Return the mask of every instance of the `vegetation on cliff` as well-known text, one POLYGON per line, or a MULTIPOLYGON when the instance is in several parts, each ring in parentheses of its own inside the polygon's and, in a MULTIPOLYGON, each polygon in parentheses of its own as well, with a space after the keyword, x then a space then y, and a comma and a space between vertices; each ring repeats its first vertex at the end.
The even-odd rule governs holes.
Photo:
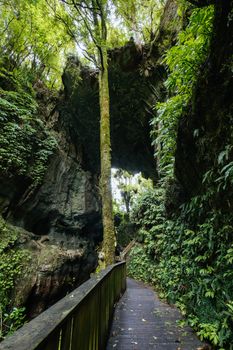
POLYGON ((161 177, 173 176, 174 163, 176 146, 176 139, 178 123, 179 119, 185 114, 189 106, 192 96, 193 90, 199 75, 199 69, 206 59, 209 50, 209 46, 212 35, 214 8, 212 6, 202 9, 194 9, 189 19, 189 24, 184 30, 179 33, 177 42, 166 54, 164 59, 168 72, 168 77, 165 83, 167 91, 168 97, 165 102, 158 102, 155 107, 156 113, 155 117, 151 120, 152 128, 152 142, 155 147, 155 155, 158 160, 158 170, 161 177))
POLYGON ((1 131, 0 138, 0 164, 1 176, 9 177, 24 176, 34 188, 41 183, 48 163, 49 158, 56 148, 56 140, 46 124, 46 118, 39 106, 39 96, 42 92, 44 86, 44 94, 51 95, 55 93, 47 88, 57 87, 61 86, 61 75, 65 60, 65 54, 72 46, 70 37, 65 33, 63 27, 51 14, 50 6, 43 0, 32 2, 26 0, 21 2, 7 1, 2 1, 0 5, 1 18, 0 23, 1 30, 0 45, 0 122, 1 131))
MULTIPOLYGON (((178 306, 187 317, 187 322, 197 330, 197 334, 203 339, 207 339, 219 349, 232 349, 233 339, 232 327, 233 315, 233 302, 232 265, 233 261, 232 238, 233 221, 230 201, 227 208, 220 198, 226 198, 226 191, 230 194, 232 190, 231 179, 231 145, 228 136, 222 143, 223 150, 214 155, 214 164, 210 164, 202 178, 201 188, 190 199, 189 194, 193 189, 186 195, 181 185, 175 177, 174 171, 175 161, 179 161, 179 154, 176 148, 178 125, 182 123, 182 118, 190 118, 191 105, 197 111, 196 104, 200 97, 193 101, 193 96, 198 96, 197 85, 202 78, 200 72, 204 75, 203 79, 208 79, 207 74, 203 70, 203 64, 208 61, 209 52, 213 49, 213 23, 213 18, 219 14, 211 7, 205 7, 193 10, 187 28, 180 33, 177 44, 168 51, 165 57, 165 62, 168 68, 168 78, 165 84, 171 96, 165 101, 156 105, 156 115, 152 121, 153 128, 152 137, 158 159, 160 178, 160 187, 155 186, 154 191, 144 193, 135 205, 132 215, 132 220, 138 227, 138 241, 143 243, 136 246, 132 251, 129 266, 130 275, 156 285, 162 296, 178 306)), ((202 141, 202 148, 206 141, 204 130, 194 126, 193 136, 199 146, 202 141)), ((205 147, 205 157, 212 157, 211 140, 209 138, 209 145, 205 147)), ((197 156, 201 157, 201 152, 199 147, 197 156)), ((195 176, 189 172, 187 176, 195 176)), ((221 74, 216 70, 215 75, 221 74)), ((188 147, 185 143, 181 147, 188 147)), ((187 153, 192 152, 191 148, 187 153)), ((186 171, 185 166, 182 171, 186 171)))
POLYGON ((11 333, 21 326, 25 318, 25 311, 23 307, 17 307, 12 304, 11 296, 17 280, 23 274, 23 270, 25 269, 30 258, 29 252, 24 249, 19 249, 17 246, 17 241, 19 237, 19 231, 15 227, 7 225, 4 220, 0 216, 0 253, 1 257, 0 262, 0 340, 7 334, 11 333))
POLYGON ((33 186, 40 184, 46 169, 49 157, 53 152, 56 147, 56 140, 49 130, 46 126, 44 121, 39 114, 38 105, 36 98, 36 93, 29 84, 26 86, 21 76, 17 76, 20 72, 6 70, 4 67, 0 72, 0 79, 1 83, 0 92, 0 129, 1 127, 0 142, 1 146, 0 153, 0 166, 1 176, 24 176, 29 179, 33 186))

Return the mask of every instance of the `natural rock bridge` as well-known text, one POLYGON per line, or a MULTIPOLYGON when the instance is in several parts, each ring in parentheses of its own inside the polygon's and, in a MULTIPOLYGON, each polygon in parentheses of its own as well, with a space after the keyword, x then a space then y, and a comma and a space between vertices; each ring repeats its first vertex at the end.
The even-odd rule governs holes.
POLYGON ((183 329, 178 326, 177 321, 183 319, 177 309, 160 301, 152 289, 147 287, 141 283, 128 279, 126 282, 126 262, 120 262, 108 268, 92 278, 27 324, 13 334, 0 344, 0 350, 102 350, 106 349, 129 350, 146 350, 150 349, 159 350, 188 350, 203 349, 202 344, 187 326, 183 329), (114 306, 124 292, 123 296, 119 301, 114 312, 114 306))
MULTIPOLYGON (((35 90, 40 116, 48 129, 52 131, 57 141, 57 146, 50 158, 41 184, 33 187, 27 172, 23 175, 14 171, 9 177, 0 171, 0 204, 1 214, 6 221, 16 226, 20 236, 20 249, 27 249, 35 263, 31 267, 28 276, 24 275, 14 286, 14 296, 16 301, 12 300, 12 305, 24 305, 30 318, 36 316, 85 281, 98 264, 96 249, 102 241, 101 198, 99 194, 100 154, 100 146, 99 134, 100 120, 98 82, 98 72, 93 68, 83 66, 77 58, 69 57, 62 79, 65 90, 53 95, 39 79, 35 90)), ((145 176, 157 180, 156 162, 150 136, 152 128, 150 121, 154 114, 153 108, 156 102, 165 98, 166 90, 163 83, 167 75, 161 57, 174 40, 178 31, 176 22, 177 14, 177 1, 168 0, 157 38, 154 42, 144 46, 135 44, 131 39, 125 46, 109 51, 109 83, 111 107, 111 132, 112 166, 133 172, 142 172, 145 176)), ((7 86, 8 82, 1 77, 3 83, 7 86)), ((36 146, 32 154, 37 151, 36 146)), ((32 169, 31 162, 28 166, 32 169)))

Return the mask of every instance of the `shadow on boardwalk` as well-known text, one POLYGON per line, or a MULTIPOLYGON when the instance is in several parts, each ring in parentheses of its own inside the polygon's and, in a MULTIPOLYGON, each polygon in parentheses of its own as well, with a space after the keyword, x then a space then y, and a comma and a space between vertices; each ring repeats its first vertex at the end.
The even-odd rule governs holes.
POLYGON ((160 301, 155 292, 149 287, 147 287, 141 283, 128 278, 127 281, 127 289, 124 295, 120 300, 116 308, 113 322, 108 343, 106 350, 147 350, 151 349, 156 350, 183 350, 210 349, 197 338, 190 327, 185 327, 181 328, 176 322, 182 319, 180 312, 174 307, 160 301))

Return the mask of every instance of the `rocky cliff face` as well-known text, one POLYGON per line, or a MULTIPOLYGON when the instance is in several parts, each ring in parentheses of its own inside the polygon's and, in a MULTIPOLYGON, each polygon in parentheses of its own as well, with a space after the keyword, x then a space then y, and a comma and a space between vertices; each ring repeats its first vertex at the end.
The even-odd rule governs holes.
MULTIPOLYGON (((57 140, 57 148, 51 157, 42 183, 35 188, 27 177, 15 174, 8 177, 0 173, 0 209, 3 216, 8 222, 23 229, 17 242, 18 246, 28 250, 32 264, 18 282, 12 299, 18 305, 26 304, 30 318, 34 316, 88 278, 97 265, 96 247, 102 240, 102 228, 100 210, 100 200, 98 192, 99 160, 99 117, 97 72, 81 66, 76 59, 70 59, 63 76, 64 91, 59 97, 53 96, 39 84, 35 87, 41 115, 57 140)), ((168 46, 172 44, 177 33, 176 4, 173 0, 168 0, 159 33, 152 46, 140 47, 130 41, 125 47, 113 50, 109 53, 112 144, 112 158, 114 167, 120 167, 132 171, 142 171, 145 175, 156 178, 156 170, 150 138, 150 119, 155 100, 164 98, 165 92, 163 84, 166 74, 160 57, 168 46)))
POLYGON ((15 285, 12 301, 13 305, 26 305, 29 318, 33 317, 87 279, 97 266, 97 257, 96 248, 102 237, 100 214, 100 201, 98 191, 98 176, 84 168, 84 163, 78 138, 73 140, 70 133, 71 128, 66 124, 58 110, 58 105, 64 101, 62 97, 51 96, 49 91, 42 85, 36 87, 39 112, 57 140, 57 146, 55 151, 49 159, 47 169, 41 184, 35 187, 27 174, 20 176, 17 172, 6 175, 1 172, 0 197, 0 203, 1 213, 6 220, 15 226, 14 230, 19 231, 19 238, 12 248, 26 250, 31 263, 24 267, 25 270, 15 285), (23 232, 19 227, 24 228, 23 232))
POLYGON ((27 178, 20 176, 2 177, 0 192, 2 214, 7 221, 18 227, 22 227, 28 231, 18 229, 20 233, 15 246, 21 249, 27 250, 30 258, 30 268, 26 267, 24 272, 15 286, 13 298, 13 305, 26 305, 28 316, 32 318, 77 286, 86 280, 97 265, 97 258, 96 247, 101 240, 102 236, 100 216, 100 201, 98 193, 98 176, 83 168, 83 161, 78 142, 74 143, 56 107, 53 102, 53 108, 48 110, 43 103, 44 112, 47 116, 47 122, 54 131, 58 145, 56 151, 50 159, 42 184, 38 188, 33 188, 27 178))
MULTIPOLYGON (((143 56, 142 49, 130 42, 124 48, 116 49, 110 52, 109 70, 111 111, 110 109, 111 120, 112 165, 132 171, 141 171, 148 175, 152 176, 155 172, 155 166, 153 158, 153 150, 150 144, 149 127, 151 99, 147 97, 152 95, 149 86, 149 79, 144 74, 142 65, 143 63, 143 56)), ((77 140, 80 140, 82 153, 85 160, 84 165, 86 169, 95 173, 99 173, 100 160, 99 139, 99 125, 100 121, 99 112, 98 89, 98 74, 94 71, 80 67, 79 63, 72 58, 68 63, 63 79, 66 97, 64 105, 61 108, 61 113, 64 117, 73 127, 72 137, 77 140), (75 77, 80 69, 80 79, 74 87, 75 77)))
MULTIPOLYGON (((156 178, 156 167, 150 135, 151 128, 150 123, 151 118, 154 113, 153 109, 156 101, 165 99, 166 93, 163 83, 166 77, 166 72, 162 61, 162 57, 165 51, 174 44, 177 34, 180 29, 180 22, 177 15, 177 5, 175 0, 168 0, 161 20, 161 24, 154 42, 149 45, 141 46, 137 45, 131 40, 123 47, 109 51, 109 78, 110 100, 111 134, 112 158, 112 166, 134 172, 143 172, 147 177, 156 178)), ((97 71, 82 67, 77 59, 70 58, 63 76, 63 81, 65 92, 65 100, 60 110, 64 120, 72 126, 72 137, 80 142, 85 168, 95 173, 99 173, 99 124, 98 75, 97 71)))
POLYGON ((20 201, 14 208, 13 212, 8 216, 16 225, 21 226, 39 235, 49 235, 52 241, 62 242, 69 248, 74 247, 80 243, 78 237, 83 237, 97 241, 101 239, 101 227, 99 227, 99 216, 100 206, 97 185, 97 178, 88 171, 83 169, 81 164, 80 157, 76 147, 65 132, 61 131, 58 135, 59 145, 55 154, 51 157, 49 165, 42 184, 39 189, 35 193, 20 201))
MULTIPOLYGON (((232 158, 232 129, 233 95, 232 59, 233 47, 233 22, 232 18, 233 2, 229 0, 222 2, 216 2, 216 10, 212 42, 209 56, 202 68, 198 82, 194 92, 192 103, 188 114, 183 117, 179 124, 176 158, 175 172, 183 191, 186 193, 186 198, 202 192, 203 188, 202 180, 205 173, 212 168, 217 174, 220 159, 218 159, 220 153, 229 148, 228 157, 229 163, 232 158)), ((231 202, 229 191, 226 195, 231 202)), ((223 196, 221 199, 223 203, 223 196)))
POLYGON ((14 249, 23 251, 27 253, 27 259, 22 272, 15 282, 15 286, 12 294, 12 298, 15 306, 25 305, 28 318, 32 318, 36 316, 54 303, 60 298, 65 295, 86 280, 93 269, 96 265, 96 256, 93 252, 95 248, 94 244, 90 240, 86 239, 79 243, 78 247, 74 245, 68 249, 66 245, 57 244, 57 240, 52 243, 48 235, 39 237, 22 229, 18 229, 18 238, 14 245, 14 249))

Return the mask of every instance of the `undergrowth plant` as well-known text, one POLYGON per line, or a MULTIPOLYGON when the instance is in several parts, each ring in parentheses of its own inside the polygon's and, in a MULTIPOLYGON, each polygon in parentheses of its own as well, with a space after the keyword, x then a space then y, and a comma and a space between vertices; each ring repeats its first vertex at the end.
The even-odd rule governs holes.
POLYGON ((194 9, 189 20, 189 23, 186 29, 180 32, 177 43, 167 52, 164 59, 164 63, 167 67, 168 73, 168 78, 165 83, 168 93, 168 97, 165 102, 158 102, 155 107, 155 117, 151 120, 152 130, 151 134, 155 151, 155 156, 159 161, 159 172, 162 177, 173 176, 174 156, 176 145, 176 138, 178 121, 187 109, 192 96, 193 89, 198 78, 200 67, 204 62, 207 56, 212 34, 214 10, 213 5, 203 9, 194 9))
POLYGON ((200 68, 207 56, 211 38, 214 11, 213 7, 193 9, 187 28, 180 33, 177 44, 168 51, 164 59, 167 65, 169 74, 166 83, 169 99, 156 105, 156 115, 152 121, 153 128, 152 137, 159 165, 160 183, 154 190, 141 195, 134 207, 131 214, 131 219, 137 227, 137 238, 138 244, 132 250, 127 270, 132 277, 154 284, 160 293, 160 296, 177 305, 186 317, 186 322, 194 328, 201 339, 209 340, 215 348, 225 350, 233 350, 233 220, 231 210, 231 200, 227 194, 232 192, 233 183, 232 179, 233 171, 231 139, 226 139, 225 147, 216 154, 216 159, 203 176, 202 189, 199 194, 186 201, 173 215, 168 217, 165 209, 166 195, 166 187, 173 175, 178 121, 182 117, 186 116, 195 85, 199 76, 200 68), (225 207, 218 205, 219 201, 225 201, 225 207))
POLYGON ((21 275, 25 266, 30 258, 30 257, 27 251, 19 248, 16 243, 19 236, 19 232, 15 228, 7 226, 4 220, 0 216, 0 340, 5 337, 5 335, 13 333, 17 329, 24 323, 25 315, 25 310, 23 307, 19 307, 12 305, 11 298, 11 294, 15 285, 16 281, 21 275))
POLYGON ((0 81, 1 85, 0 92, 0 126, 1 130, 0 137, 0 170, 2 174, 10 176, 23 175, 32 182, 34 186, 40 184, 47 167, 48 160, 54 151, 57 144, 55 138, 47 128, 40 115, 38 115, 38 106, 36 100, 35 93, 32 88, 23 86, 21 81, 13 72, 9 72, 2 67, 0 70, 0 81))
POLYGON ((160 296, 167 299, 171 303, 175 303, 187 318, 187 322, 196 329, 201 339, 208 339, 215 345, 223 349, 231 349, 233 342, 232 322, 233 284, 233 241, 232 237, 233 229, 233 219, 228 215, 224 216, 222 212, 215 210, 209 211, 203 222, 199 222, 199 206, 201 202, 204 207, 205 198, 199 198, 197 202, 195 198, 181 208, 180 216, 171 219, 167 219, 164 207, 164 198, 161 194, 161 188, 142 195, 141 200, 133 210, 132 219, 138 228, 138 245, 132 250, 128 270, 130 276, 156 285, 160 292, 160 296))

